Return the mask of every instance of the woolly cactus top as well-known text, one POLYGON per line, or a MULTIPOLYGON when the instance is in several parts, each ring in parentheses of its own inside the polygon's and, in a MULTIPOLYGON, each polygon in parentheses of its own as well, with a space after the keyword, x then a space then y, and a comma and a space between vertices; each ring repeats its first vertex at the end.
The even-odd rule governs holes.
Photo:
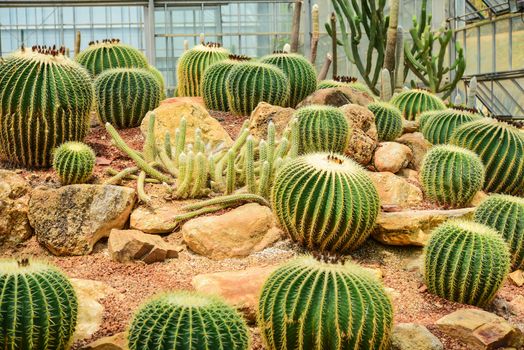
POLYGON ((315 271, 322 272, 339 273, 350 274, 377 281, 374 275, 357 264, 347 261, 340 256, 334 255, 325 255, 328 253, 318 253, 315 255, 305 255, 297 258, 288 263, 294 265, 308 267, 315 271))
POLYGON ((213 52, 218 52, 223 53, 229 55, 229 51, 226 49, 222 47, 220 43, 215 43, 209 42, 205 44, 200 44, 195 46, 191 49, 188 51, 194 51, 213 52))
POLYGON ((35 273, 44 271, 49 270, 54 270, 55 268, 48 264, 44 262, 36 260, 30 260, 26 258, 20 260, 6 259, 0 259, 0 275, 22 275, 35 273))
POLYGON ((252 60, 252 58, 246 55, 244 55, 230 54, 228 57, 229 60, 236 61, 248 61, 252 60))
POLYGON ((449 152, 465 154, 471 157, 478 158, 478 155, 472 151, 469 150, 459 146, 447 144, 445 145, 439 145, 434 147, 429 151, 433 153, 438 152, 444 152, 449 153, 449 152))
POLYGON ((26 59, 39 62, 45 64, 54 64, 78 66, 74 61, 68 58, 65 54, 66 50, 64 46, 57 48, 54 46, 34 46, 30 49, 26 48, 22 46, 21 49, 11 54, 8 58, 17 58, 26 59))
POLYGON ((159 296, 164 302, 174 306, 193 308, 207 307, 212 305, 220 301, 220 300, 209 296, 197 293, 191 292, 179 291, 175 293, 171 293, 159 296))
POLYGON ((361 166, 347 157, 339 154, 321 153, 314 153, 303 156, 304 161, 303 164, 306 164, 314 168, 324 171, 329 171, 335 173, 357 173, 365 171, 361 166))
POLYGON ((461 235, 478 235, 491 238, 498 239, 502 240, 501 236, 496 230, 489 227, 489 226, 472 221, 465 220, 461 219, 451 219, 444 223, 442 227, 446 226, 450 226, 459 229, 461 235))

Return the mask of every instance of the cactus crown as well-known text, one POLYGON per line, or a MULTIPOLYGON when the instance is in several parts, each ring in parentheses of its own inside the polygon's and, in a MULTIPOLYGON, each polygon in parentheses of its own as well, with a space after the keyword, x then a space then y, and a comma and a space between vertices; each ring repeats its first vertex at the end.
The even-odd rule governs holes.
POLYGON ((359 80, 358 79, 357 77, 349 76, 336 76, 332 79, 335 81, 345 83, 355 83, 359 80))
POLYGON ((228 57, 228 59, 235 61, 248 61, 252 60, 252 58, 246 55, 230 54, 228 57))
POLYGON ((405 119, 410 120, 414 120, 418 118, 421 113, 432 110, 441 110, 446 108, 445 104, 439 97, 424 89, 418 88, 399 93, 391 99, 391 103, 397 106, 402 112, 405 119))
POLYGON ((458 105, 450 103, 446 106, 450 109, 452 109, 457 111, 468 112, 474 114, 479 114, 479 110, 476 108, 463 105, 458 105))

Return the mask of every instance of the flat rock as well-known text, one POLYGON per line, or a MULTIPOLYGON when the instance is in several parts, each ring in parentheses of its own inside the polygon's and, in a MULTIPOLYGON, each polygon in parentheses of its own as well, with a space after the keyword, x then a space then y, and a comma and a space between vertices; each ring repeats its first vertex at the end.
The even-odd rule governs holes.
POLYGON ((524 315, 524 295, 516 295, 508 304, 508 308, 511 313, 515 315, 524 315))
POLYGON ((394 326, 391 338, 391 350, 443 350, 444 348, 442 342, 425 327, 422 325, 410 323, 401 323, 394 326))
POLYGON ((419 132, 412 133, 406 133, 396 140, 396 142, 403 144, 407 146, 411 149, 413 155, 409 163, 409 167, 416 170, 420 170, 423 158, 432 146, 432 144, 424 138, 423 134, 419 132))
POLYGON ((29 208, 29 219, 39 242, 55 255, 85 255, 91 252, 95 243, 104 237, 108 237, 112 228, 122 229, 126 224, 136 199, 135 191, 131 188, 107 185, 93 185, 83 184, 66 186, 57 189, 39 188, 33 190, 29 208))
POLYGON ((520 270, 515 270, 508 275, 509 279, 517 286, 520 287, 524 285, 524 271, 520 270))
POLYGON ((349 104, 341 107, 340 109, 345 115, 352 130, 351 138, 345 153, 354 160, 362 165, 368 165, 371 161, 375 150, 378 145, 378 134, 375 122, 374 114, 366 108, 357 104, 349 104))
POLYGON ((109 337, 101 338, 81 348, 81 350, 128 350, 127 339, 127 335, 125 332, 121 332, 109 337))
POLYGON ((251 114, 249 121, 249 128, 251 135, 258 139, 267 139, 267 130, 269 122, 271 121, 275 124, 276 136, 278 140, 286 128, 296 109, 290 108, 286 108, 278 106, 275 106, 265 102, 260 102, 251 114))
POLYGON ((329 105, 339 107, 348 104, 356 104, 364 107, 375 101, 374 97, 369 94, 350 87, 335 87, 337 88, 321 89, 316 91, 302 101, 297 107, 298 108, 314 104, 323 105, 329 105))
POLYGON ((396 173, 409 165, 413 158, 413 152, 408 146, 395 142, 382 142, 375 151, 374 156, 374 165, 378 172, 387 172, 396 173))
POLYGON ((423 194, 420 188, 412 184, 405 179, 390 172, 367 172, 373 182, 379 194, 381 205, 384 207, 407 208, 415 207, 423 202, 423 194))

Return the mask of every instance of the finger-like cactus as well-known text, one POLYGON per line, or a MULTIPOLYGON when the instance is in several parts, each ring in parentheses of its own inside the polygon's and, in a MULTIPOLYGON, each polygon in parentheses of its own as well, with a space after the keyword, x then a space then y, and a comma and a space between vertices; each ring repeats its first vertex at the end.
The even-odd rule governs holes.
POLYGON ((358 81, 357 77, 343 76, 337 76, 333 78, 335 79, 323 80, 319 82, 317 88, 318 90, 323 89, 342 87, 350 87, 358 91, 364 92, 370 94, 368 95, 375 96, 372 92, 368 87, 368 86, 358 81))
POLYGON ((32 49, 24 48, 5 58, 4 64, 0 65, 0 158, 16 164, 31 167, 45 167, 50 165, 52 160, 52 151, 61 144, 68 141, 82 141, 87 134, 89 127, 90 112, 94 102, 94 91, 90 77, 86 70, 65 55, 65 48, 32 47, 32 49))
POLYGON ((402 114, 398 108, 391 104, 386 102, 370 103, 367 107, 374 114, 378 135, 380 141, 393 141, 402 135, 403 127, 403 121, 402 114))
POLYGON ((166 86, 164 78, 161 72, 155 67, 150 65, 148 69, 153 75, 159 84, 160 88, 160 99, 163 100, 166 98, 166 86))
POLYGON ((161 89, 157 80, 151 72, 143 69, 125 68, 119 68, 105 71, 96 78, 95 85, 97 101, 98 115, 102 122, 108 122, 119 129, 136 127, 140 125, 147 112, 159 106, 160 100, 161 89))
POLYGON ((407 120, 416 120, 421 113, 432 110, 442 110, 446 108, 444 102, 437 96, 425 90, 419 89, 414 89, 399 93, 392 98, 390 102, 399 108, 403 114, 404 118, 407 120))
POLYGON ((369 272, 357 265, 348 263, 331 263, 319 261, 309 255, 290 261, 273 272, 264 284, 259 302, 258 323, 265 348, 269 350, 299 350, 322 349, 331 350, 354 349, 389 349, 390 338, 393 320, 393 307, 383 285, 369 272))
POLYGON ((522 195, 524 192, 524 132, 506 123, 497 121, 490 118, 482 118, 478 120, 463 124, 453 132, 449 143, 469 149, 478 154, 484 164, 486 171, 486 176, 484 187, 485 191, 503 193, 514 195, 522 195))
POLYGON ((524 269, 524 198, 506 195, 496 194, 490 196, 477 207, 474 217, 475 221, 489 226, 497 230, 503 237, 508 244, 511 255, 511 262, 513 270, 524 269))
POLYGON ((377 191, 368 175, 358 164, 342 155, 323 153, 316 153, 298 157, 286 163, 277 174, 272 190, 271 197, 272 207, 281 225, 292 239, 311 250, 329 251, 341 253, 345 253, 358 247, 369 235, 374 226, 379 209, 379 199, 377 191))
POLYGON ((433 144, 448 144, 454 130, 461 125, 468 122, 476 120, 482 117, 472 110, 465 109, 460 107, 454 107, 448 109, 429 114, 425 118, 423 125, 420 129, 426 139, 433 144))
POLYGON ((506 243, 498 232, 487 226, 474 222, 459 220, 451 220, 444 223, 435 229, 425 251, 425 281, 429 292, 452 301, 483 307, 491 302, 508 274, 510 266, 510 255, 506 243))
POLYGON ((87 145, 83 143, 71 141, 63 144, 54 151, 53 158, 53 167, 60 179, 61 183, 65 185, 85 183, 92 175, 96 159, 94 151, 87 145))
POLYGON ((19 261, 11 260, 0 260, 0 331, 0 349, 64 350, 69 348, 72 336, 75 330, 78 310, 78 304, 76 295, 72 285, 64 274, 54 267, 42 262, 25 259, 19 261))
POLYGON ((179 291, 159 296, 148 302, 139 309, 131 323, 128 338, 128 345, 130 350, 156 349, 161 350, 199 350, 203 349, 224 350, 249 350, 249 338, 248 329, 244 321, 237 311, 217 298, 200 294, 179 291))

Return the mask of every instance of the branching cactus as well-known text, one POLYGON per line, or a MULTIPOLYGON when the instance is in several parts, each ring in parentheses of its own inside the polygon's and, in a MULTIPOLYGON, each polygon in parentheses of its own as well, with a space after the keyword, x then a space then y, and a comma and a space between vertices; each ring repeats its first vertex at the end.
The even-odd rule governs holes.
POLYGON ((426 118, 422 124, 421 131, 426 139, 433 144, 448 144, 454 130, 462 124, 482 118, 475 110, 454 106, 455 107, 433 113, 426 118))
POLYGON ((399 108, 403 114, 404 118, 407 120, 416 120, 421 113, 433 110, 442 110, 446 108, 444 102, 437 96, 425 90, 419 89, 414 89, 405 91, 398 94, 393 97, 390 102, 399 108))
POLYGON ((333 79, 323 80, 319 82, 317 88, 318 90, 323 89, 342 87, 350 87, 358 91, 364 92, 369 94, 370 96, 374 96, 371 90, 364 84, 358 81, 358 78, 349 76, 337 76, 333 79))
POLYGON ((76 325, 78 310, 78 301, 73 287, 65 275, 56 268, 45 263, 26 259, 18 261, 12 260, 0 260, 0 321, 0 349, 62 350, 69 349, 76 325))
POLYGON ((386 102, 376 102, 368 105, 367 108, 374 114, 378 135, 380 141, 393 141, 402 135, 403 127, 403 119, 402 114, 398 108, 391 104, 386 102))
POLYGON ((60 49, 36 46, 31 49, 24 48, 5 58, 4 64, 0 65, 0 158, 8 162, 28 167, 48 167, 52 161, 52 151, 61 144, 68 141, 82 141, 87 134, 89 127, 90 112, 94 102, 94 91, 90 77, 86 70, 65 55, 65 47, 60 49))
POLYGON ((258 324, 265 347, 269 350, 298 350, 321 349, 332 350, 355 349, 369 349, 382 350, 389 349, 393 320, 393 307, 384 287, 372 274, 355 264, 340 262, 331 263, 319 261, 322 257, 303 256, 290 261, 273 272, 264 284, 259 301, 258 324))
POLYGON ((224 350, 248 350, 250 341, 248 329, 243 319, 237 311, 218 298, 195 293, 178 291, 156 297, 141 307, 134 317, 129 328, 128 345, 130 350, 156 349, 161 350, 199 350, 203 349, 224 350))
POLYGON ((79 142, 66 142, 60 146, 54 151, 53 160, 53 168, 57 173, 62 184, 66 185, 84 183, 92 176, 95 164, 96 158, 94 151, 86 144, 79 142))
POLYGON ((451 220, 444 223, 435 229, 425 251, 425 279, 428 290, 432 293, 449 300, 461 303, 484 307, 490 303, 503 283, 509 271, 510 265, 510 255, 506 243, 497 231, 487 226, 474 222, 458 220, 451 220))

